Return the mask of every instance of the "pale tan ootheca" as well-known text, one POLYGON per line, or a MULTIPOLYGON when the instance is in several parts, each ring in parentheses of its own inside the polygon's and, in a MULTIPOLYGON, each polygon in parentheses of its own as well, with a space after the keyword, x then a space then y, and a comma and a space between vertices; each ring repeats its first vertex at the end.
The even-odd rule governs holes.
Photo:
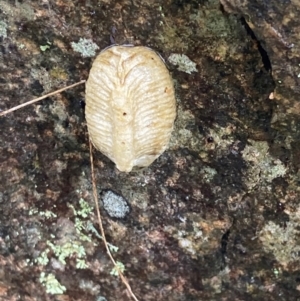
POLYGON ((120 171, 130 172, 134 166, 144 167, 149 165, 164 152, 168 145, 176 115, 176 104, 173 83, 172 79, 162 59, 152 50, 146 47, 136 46, 113 46, 106 49, 99 54, 92 65, 86 85, 86 107, 85 111, 89 135, 94 146, 114 162, 120 171))

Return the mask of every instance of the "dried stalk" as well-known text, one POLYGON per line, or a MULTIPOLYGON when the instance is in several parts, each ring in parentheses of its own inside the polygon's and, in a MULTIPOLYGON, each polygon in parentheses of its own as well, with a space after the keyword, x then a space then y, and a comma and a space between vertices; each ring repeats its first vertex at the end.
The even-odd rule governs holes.
POLYGON ((98 220, 100 230, 107 253, 115 268, 117 270, 120 277, 125 286, 132 297, 135 301, 138 301, 137 297, 134 294, 127 280, 120 270, 119 270, 117 265, 109 249, 105 234, 103 227, 100 211, 99 206, 97 192, 95 175, 94 170, 93 159, 92 148, 92 144, 90 139, 89 138, 90 158, 91 172, 92 180, 93 194, 98 220))
POLYGON ((23 104, 21 104, 5 111, 1 112, 0 113, 0 117, 8 114, 19 109, 37 102, 48 97, 55 95, 66 90, 74 87, 78 85, 82 84, 86 82, 85 80, 81 80, 81 81, 74 84, 68 86, 47 94, 38 98, 34 99, 23 104))

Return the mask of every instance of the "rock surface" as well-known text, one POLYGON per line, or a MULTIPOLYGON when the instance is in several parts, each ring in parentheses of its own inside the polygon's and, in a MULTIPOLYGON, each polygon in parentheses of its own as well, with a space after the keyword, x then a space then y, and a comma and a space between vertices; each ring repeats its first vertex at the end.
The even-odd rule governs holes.
POLYGON ((296 0, 284 0, 270 1, 258 0, 254 1, 250 0, 220 0, 225 10, 243 17, 257 39, 261 47, 264 54, 268 56, 271 64, 273 78, 276 84, 275 92, 271 98, 278 105, 273 114, 273 123, 279 122, 283 123, 287 122, 286 114, 290 119, 294 115, 299 116, 300 112, 300 36, 299 27, 300 29, 300 20, 298 17, 300 9, 300 2, 296 0))
MULTIPOLYGON (((99 195, 108 190, 126 200, 130 209, 123 219, 111 217, 102 209, 104 227, 115 258, 124 265, 126 277, 139 300, 149 301, 234 300, 297 300, 300 295, 299 233, 300 211, 299 204, 300 124, 296 109, 296 91, 286 83, 283 74, 296 86, 296 69, 275 71, 275 52, 283 51, 288 56, 293 56, 298 44, 272 23, 288 44, 279 46, 280 38, 274 37, 274 53, 268 53, 272 66, 272 73, 263 62, 258 43, 239 16, 225 13, 217 0, 204 1, 186 0, 117 1, 113 0, 67 1, 0 1, 1 34, 0 53, 0 109, 4 110, 61 87, 87 78, 93 58, 89 57, 98 46, 100 51, 112 42, 149 46, 159 52, 166 61, 175 83, 177 103, 177 117, 169 149, 150 166, 137 172, 120 173, 109 159, 95 151, 94 157, 99 195), (182 64, 170 64, 167 59, 173 54, 182 55, 193 69, 183 68, 182 64), (93 49, 80 54, 71 46, 84 38, 93 49), (268 99, 275 88, 275 100, 268 99), (276 122, 274 115, 281 113, 276 122)), ((92 193, 87 132, 84 117, 84 87, 80 86, 0 118, 0 300, 131 300, 120 278, 111 275, 112 267, 99 234, 92 193)), ((278 1, 283 8, 298 2, 278 1)), ((296 35, 296 29, 284 24, 286 31, 296 35)), ((262 11, 257 5, 257 14, 262 11)))

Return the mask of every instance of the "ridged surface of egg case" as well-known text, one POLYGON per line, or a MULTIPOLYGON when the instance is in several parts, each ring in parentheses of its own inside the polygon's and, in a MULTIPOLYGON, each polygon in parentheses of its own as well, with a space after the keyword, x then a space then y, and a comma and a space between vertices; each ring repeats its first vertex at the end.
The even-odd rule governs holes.
POLYGON ((152 50, 146 47, 136 46, 113 46, 106 49, 98 55, 93 64, 86 85, 86 107, 85 111, 90 139, 95 147, 112 160, 120 171, 130 172, 134 166, 144 167, 149 165, 167 148, 176 115, 176 104, 173 83, 172 79, 162 59, 152 50))

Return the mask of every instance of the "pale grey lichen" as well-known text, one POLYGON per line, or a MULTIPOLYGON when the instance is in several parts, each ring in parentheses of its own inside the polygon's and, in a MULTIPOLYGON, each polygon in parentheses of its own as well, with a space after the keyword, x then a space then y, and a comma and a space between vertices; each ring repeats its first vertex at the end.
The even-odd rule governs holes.
POLYGON ((79 288, 86 292, 90 293, 92 295, 97 295, 99 294, 101 289, 100 285, 96 283, 91 280, 83 279, 82 278, 79 282, 79 288))
MULTIPOLYGON (((189 253, 194 256, 196 255, 196 249, 195 249, 192 241, 187 238, 181 237, 180 236, 178 240, 179 246, 183 249, 184 249, 189 253)), ((180 233, 179 233, 180 235, 182 234, 180 233)))
POLYGON ((0 22, 0 37, 6 38, 7 36, 7 24, 5 22, 1 21, 0 22))
POLYGON ((273 179, 284 176, 287 170, 283 163, 278 159, 273 158, 269 153, 269 147, 267 142, 263 141, 255 141, 249 139, 247 144, 242 152, 242 156, 244 160, 248 163, 248 169, 244 179, 246 184, 250 189, 262 181, 267 183, 271 183, 273 179))
POLYGON ((80 38, 79 42, 78 43, 72 42, 71 45, 74 51, 77 52, 82 53, 80 54, 84 57, 91 57, 95 56, 96 52, 95 51, 100 48, 90 39, 80 38))
POLYGON ((174 53, 169 56, 168 61, 172 64, 177 66, 178 70, 190 74, 193 72, 197 72, 196 65, 196 63, 195 63, 188 58, 185 54, 178 54, 174 53))
POLYGON ((299 206, 296 212, 290 213, 289 214, 290 221, 289 221, 283 226, 270 221, 265 225, 259 233, 258 236, 263 245, 265 251, 270 253, 274 255, 275 259, 285 268, 291 263, 299 261, 300 245, 299 246, 300 234, 299 228, 300 218, 300 208, 299 206))
POLYGON ((217 217, 215 220, 206 220, 202 218, 199 214, 195 213, 185 213, 184 219, 179 228, 171 225, 164 226, 164 231, 170 235, 176 240, 178 241, 178 246, 186 253, 190 256, 195 259, 205 254, 209 254, 215 250, 219 242, 218 241, 219 237, 225 233, 226 229, 230 228, 232 222, 229 217, 225 217, 224 221, 220 221, 217 217), (184 221, 186 220, 190 221, 187 223, 184 221))
POLYGON ((107 301, 107 299, 105 298, 106 297, 100 296, 95 300, 98 301, 107 301))
POLYGON ((198 130, 196 133, 188 129, 192 125, 196 126, 196 122, 195 117, 191 111, 183 109, 182 105, 179 102, 177 110, 177 117, 175 123, 175 127, 170 140, 169 145, 169 149, 173 150, 178 149, 181 145, 185 145, 189 149, 194 151, 198 151, 203 148, 203 137, 198 130))
MULTIPOLYGON (((49 73, 45 68, 42 67, 38 69, 34 68, 31 69, 30 74, 35 80, 39 80, 44 89, 44 92, 47 93, 51 91, 52 89, 52 84, 51 77, 49 73)), ((41 116, 40 121, 42 118, 41 116)))
POLYGON ((111 217, 120 218, 124 218, 129 211, 129 207, 126 200, 121 196, 117 194, 112 191, 108 191, 104 193, 102 201, 103 202, 103 206, 106 211, 111 217))
POLYGON ((204 167, 200 172, 200 173, 202 176, 203 181, 207 183, 209 183, 214 177, 217 173, 218 172, 214 169, 208 166, 206 167, 204 167))

